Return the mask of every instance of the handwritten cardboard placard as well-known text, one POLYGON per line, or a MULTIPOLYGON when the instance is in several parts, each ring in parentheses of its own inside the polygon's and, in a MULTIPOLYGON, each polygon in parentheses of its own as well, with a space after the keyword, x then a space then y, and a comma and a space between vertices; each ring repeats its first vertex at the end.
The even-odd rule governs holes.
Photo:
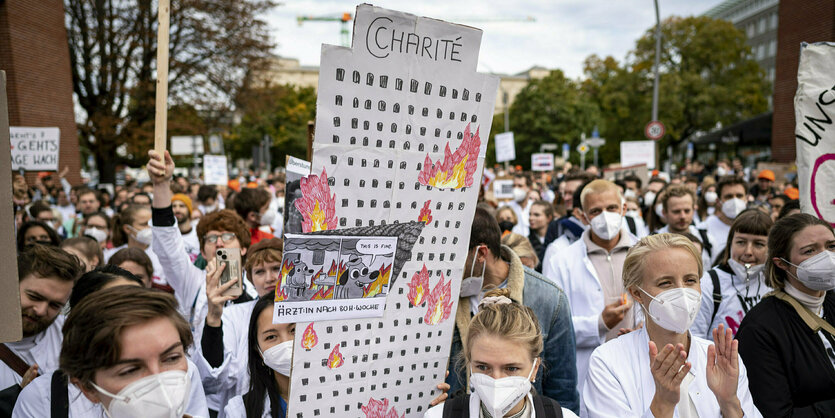
POLYGON ((227 185, 228 181, 228 176, 227 157, 223 155, 203 155, 204 180, 204 184, 211 185, 227 185))
POLYGON ((58 127, 9 127, 10 135, 12 170, 41 171, 57 171, 59 163, 60 131, 58 127))

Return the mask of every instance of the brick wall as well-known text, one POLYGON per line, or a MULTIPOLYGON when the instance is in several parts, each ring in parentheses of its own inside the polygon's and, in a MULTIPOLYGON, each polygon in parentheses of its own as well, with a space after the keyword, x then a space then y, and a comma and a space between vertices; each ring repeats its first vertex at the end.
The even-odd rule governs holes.
MULTIPOLYGON (((73 108, 71 71, 62 0, 16 0, 12 1, 0 1, 0 69, 5 70, 8 78, 8 98, 10 126, 20 126, 59 127, 61 136, 59 162, 59 168, 69 167, 67 178, 73 184, 80 184, 80 154, 73 108)), ((29 173, 26 177, 35 176, 35 173, 29 173)))
POLYGON ((779 6, 778 46, 773 100, 774 110, 772 133, 772 156, 776 162, 792 162, 796 159, 795 130, 795 119, 793 99, 797 88, 797 72, 800 46, 801 42, 835 41, 835 0, 781 0, 779 6))

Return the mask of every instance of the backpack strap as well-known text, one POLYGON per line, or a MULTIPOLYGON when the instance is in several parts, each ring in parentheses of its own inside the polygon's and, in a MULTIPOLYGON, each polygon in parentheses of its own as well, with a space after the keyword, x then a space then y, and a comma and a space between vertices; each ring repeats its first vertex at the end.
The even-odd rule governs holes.
POLYGON ((812 312, 795 299, 795 298, 781 290, 776 290, 769 294, 769 296, 773 296, 787 303, 794 308, 798 315, 809 328, 816 333, 823 330, 835 337, 835 327, 819 316, 812 312))
POLYGON ((550 398, 544 397, 534 393, 533 398, 533 406, 537 417, 554 418, 562 418, 562 409, 558 402, 550 398))
POLYGON ((719 280, 718 274, 714 268, 708 271, 711 278, 713 285, 713 291, 712 296, 714 304, 713 307, 713 312, 708 326, 712 325, 722 300, 721 287, 719 280))
POLYGON ((697 230, 702 240, 702 245, 709 255, 712 255, 712 245, 709 239, 707 231, 703 229, 698 229, 697 227, 697 230))
POLYGON ((469 408, 468 410, 470 395, 468 394, 462 394, 444 402, 443 418, 469 418, 469 408))
POLYGON ((0 359, 11 369, 20 376, 23 377, 26 372, 30 366, 22 359, 4 344, 0 342, 0 359))
POLYGON ((628 228, 632 234, 636 236, 638 236, 636 223, 632 216, 627 216, 623 217, 625 218, 628 228))
POLYGON ((51 418, 68 418, 69 414, 68 385, 68 379, 62 370, 58 369, 53 374, 51 380, 51 397, 50 406, 51 418))

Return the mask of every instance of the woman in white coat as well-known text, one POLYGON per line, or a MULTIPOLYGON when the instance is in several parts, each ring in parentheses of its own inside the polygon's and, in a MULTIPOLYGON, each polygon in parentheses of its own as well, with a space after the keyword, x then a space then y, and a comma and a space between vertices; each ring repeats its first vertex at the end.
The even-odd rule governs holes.
POLYGON ((531 384, 541 363, 540 355, 543 349, 543 340, 538 321, 531 309, 511 301, 508 289, 498 289, 489 292, 482 300, 469 328, 467 342, 458 361, 465 366, 472 393, 466 394, 462 393, 425 412, 424 418, 508 417, 521 418, 549 418, 561 412, 563 417, 577 417, 574 413, 561 407, 552 399, 533 393, 531 384))
POLYGON ((636 302, 644 309, 646 320, 643 328, 608 342, 595 350, 591 358, 583 398, 589 417, 743 417, 760 417, 750 395, 745 368, 738 355, 738 342, 734 340, 730 331, 721 326, 713 332, 714 344, 691 334, 688 330, 698 311, 701 299, 699 281, 703 271, 699 250, 685 236, 667 233, 645 237, 629 251, 623 270, 624 284, 636 302))

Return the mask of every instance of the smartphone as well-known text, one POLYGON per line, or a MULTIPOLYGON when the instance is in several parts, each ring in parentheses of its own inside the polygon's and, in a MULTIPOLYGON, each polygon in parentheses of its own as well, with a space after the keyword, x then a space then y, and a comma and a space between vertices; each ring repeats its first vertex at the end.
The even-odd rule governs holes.
POLYGON ((219 269, 222 264, 227 264, 221 274, 218 285, 221 286, 236 278, 237 282, 225 292, 222 294, 225 296, 233 296, 237 297, 241 295, 243 291, 242 284, 242 266, 240 249, 236 248, 221 248, 216 250, 216 258, 219 269))

